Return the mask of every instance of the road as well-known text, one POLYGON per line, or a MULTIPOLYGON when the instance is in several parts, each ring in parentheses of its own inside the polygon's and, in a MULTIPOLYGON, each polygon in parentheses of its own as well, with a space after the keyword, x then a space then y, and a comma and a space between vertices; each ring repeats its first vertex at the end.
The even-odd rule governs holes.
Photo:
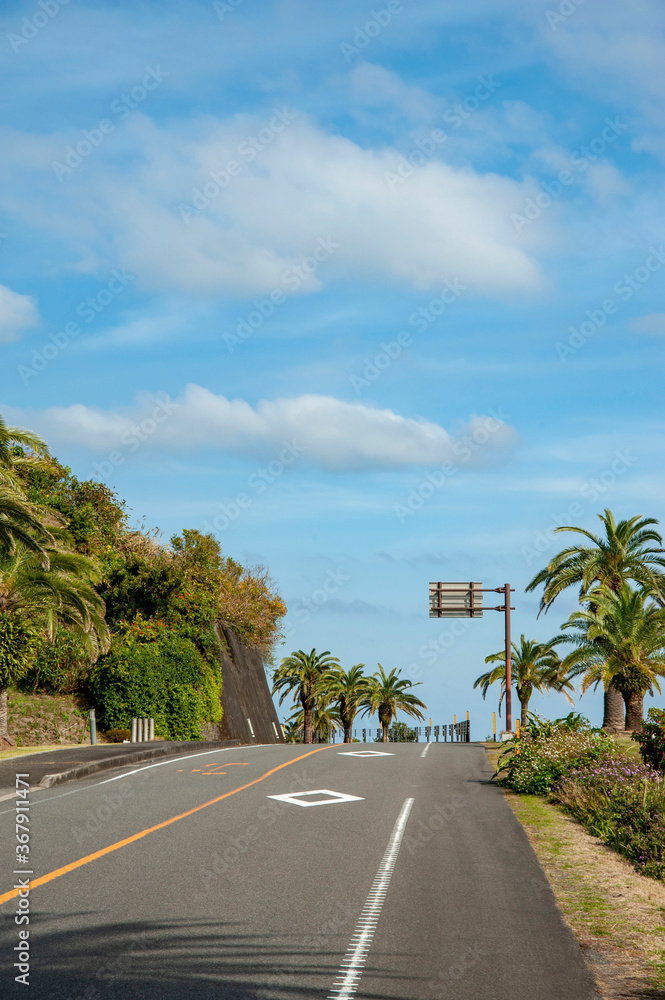
MULTIPOLYGON (((521 828, 499 790, 488 783, 491 771, 482 747, 464 744, 337 745, 332 747, 272 746, 216 750, 123 770, 30 794, 30 862, 36 884, 28 894, 31 1000, 301 1000, 305 998, 399 998, 403 1000, 581 1000, 597 996, 580 951, 560 915, 546 879, 521 828), (290 802, 270 797, 295 794, 290 802), (346 798, 331 802, 329 792, 346 798)), ((22 995, 23 985, 13 981, 19 929, 16 924, 14 802, 0 802, 0 872, 0 996, 22 995)))

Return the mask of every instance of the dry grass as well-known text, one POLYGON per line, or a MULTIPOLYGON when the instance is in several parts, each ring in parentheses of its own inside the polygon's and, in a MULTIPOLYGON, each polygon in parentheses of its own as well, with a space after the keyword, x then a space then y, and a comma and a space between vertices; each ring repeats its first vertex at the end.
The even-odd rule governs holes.
POLYGON ((597 980, 603 996, 608 1000, 622 998, 665 999, 665 884, 640 876, 628 862, 591 835, 575 820, 539 796, 521 795, 505 790, 506 798, 523 826, 549 880, 560 908, 573 931, 597 980))

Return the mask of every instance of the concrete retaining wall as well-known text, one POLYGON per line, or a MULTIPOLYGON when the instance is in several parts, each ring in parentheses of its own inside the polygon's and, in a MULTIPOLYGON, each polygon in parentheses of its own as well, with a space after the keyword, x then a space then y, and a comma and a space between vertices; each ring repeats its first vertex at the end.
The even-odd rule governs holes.
POLYGON ((245 646, 234 632, 219 623, 216 627, 220 638, 228 650, 221 657, 223 718, 220 725, 213 728, 218 732, 206 734, 207 738, 227 740, 239 739, 244 743, 284 743, 282 732, 272 698, 261 655, 256 649, 245 646))

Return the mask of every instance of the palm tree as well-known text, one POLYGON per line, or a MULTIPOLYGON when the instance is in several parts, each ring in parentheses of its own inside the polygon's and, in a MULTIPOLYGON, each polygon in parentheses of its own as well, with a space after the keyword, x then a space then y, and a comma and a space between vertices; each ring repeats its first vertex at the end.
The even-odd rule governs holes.
POLYGON ((52 464, 50 454, 46 443, 37 435, 32 432, 9 426, 0 413, 0 486, 23 490, 21 475, 33 468, 50 468, 52 464))
POLYGON ((0 555, 14 553, 18 544, 39 554, 43 565, 48 566, 48 558, 44 549, 44 544, 54 544, 55 540, 49 528, 43 523, 41 512, 31 504, 19 490, 5 486, 0 486, 0 555))
POLYGON ((321 677, 332 668, 339 665, 339 660, 326 651, 318 655, 315 648, 308 654, 301 650, 296 651, 283 659, 273 676, 273 694, 282 690, 280 701, 281 705, 288 693, 293 693, 294 701, 299 699, 303 708, 304 743, 313 743, 313 711, 322 692, 321 685, 321 677))
POLYGON ((363 700, 368 694, 368 679, 363 673, 364 664, 356 664, 346 672, 340 669, 328 672, 322 679, 327 691, 337 700, 338 706, 339 718, 344 728, 344 743, 351 743, 353 722, 363 700))
POLYGON ((14 551, 17 543, 41 554, 43 563, 47 565, 43 544, 54 544, 54 538, 43 520, 55 523, 56 519, 29 502, 25 494, 22 476, 32 469, 51 468, 51 460, 48 448, 44 441, 34 433, 9 426, 0 413, 0 554, 14 551))
POLYGON ((573 673, 584 673, 582 691, 601 682, 606 689, 612 685, 621 693, 626 707, 626 730, 636 730, 643 720, 643 702, 645 693, 654 687, 660 691, 657 677, 665 675, 665 610, 641 590, 633 590, 623 582, 617 592, 605 586, 593 589, 593 608, 573 613, 563 627, 577 630, 567 640, 575 643, 576 649, 569 659, 574 662, 573 673))
MULTIPOLYGON (((527 727, 529 703, 534 689, 542 693, 549 689, 564 693, 572 705, 573 699, 568 695, 567 690, 573 690, 573 686, 565 675, 562 662, 555 647, 566 639, 560 636, 547 643, 540 643, 535 640, 527 640, 521 635, 519 648, 514 642, 512 646, 512 682, 515 686, 521 708, 521 727, 527 727)), ((501 693, 499 703, 499 713, 506 688, 506 679, 505 650, 485 657, 485 663, 498 663, 499 665, 477 678, 472 687, 480 687, 484 700, 490 686, 497 681, 501 681, 501 693)))
POLYGON ((39 554, 20 544, 0 558, 0 738, 8 742, 7 719, 7 687, 21 678, 31 664, 40 642, 54 640, 60 624, 73 630, 82 641, 84 649, 91 662, 110 648, 110 633, 104 617, 104 604, 94 588, 101 575, 96 563, 87 557, 49 547, 44 550, 49 563, 46 569, 39 554))
MULTIPOLYGON (((617 522, 611 510, 605 509, 604 514, 598 515, 604 526, 604 537, 575 526, 563 526, 556 528, 556 532, 570 531, 581 535, 590 541, 591 545, 580 544, 570 546, 552 558, 546 567, 537 574, 525 588, 527 592, 535 590, 540 584, 544 585, 539 614, 549 609, 556 597, 569 587, 579 585, 580 601, 589 601, 589 591, 596 584, 602 584, 617 592, 624 581, 633 580, 646 592, 653 594, 660 604, 665 602, 665 584, 662 571, 665 565, 662 537, 652 526, 658 523, 656 519, 637 516, 617 522)), ((621 694, 613 683, 605 689, 603 728, 611 731, 624 730, 624 707, 621 694)))
MULTIPOLYGON (((328 736, 334 724, 339 724, 340 720, 339 710, 332 703, 334 698, 330 695, 320 696, 312 714, 313 737, 315 734, 317 742, 327 742, 328 736)), ((302 708, 292 714, 286 722, 297 731, 302 731, 304 727, 304 711, 302 708)))
POLYGON ((382 742, 388 742, 388 731, 393 718, 399 710, 412 717, 423 720, 424 716, 419 708, 426 708, 425 704, 408 690, 418 685, 405 678, 400 679, 400 672, 394 668, 387 675, 379 662, 377 672, 368 679, 368 691, 361 703, 365 713, 370 715, 377 711, 382 730, 382 742))

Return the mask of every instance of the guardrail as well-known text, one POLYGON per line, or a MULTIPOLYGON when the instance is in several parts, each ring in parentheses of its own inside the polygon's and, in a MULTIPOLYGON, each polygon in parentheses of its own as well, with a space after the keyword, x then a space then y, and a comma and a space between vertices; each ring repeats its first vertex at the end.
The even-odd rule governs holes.
MULTIPOLYGON (((434 726, 418 727, 391 727, 388 731, 388 742, 471 742, 469 719, 454 723, 434 726)), ((377 742, 382 740, 382 728, 352 729, 352 739, 365 743, 377 742)), ((343 741, 343 731, 338 729, 329 741, 334 743, 343 741)))

